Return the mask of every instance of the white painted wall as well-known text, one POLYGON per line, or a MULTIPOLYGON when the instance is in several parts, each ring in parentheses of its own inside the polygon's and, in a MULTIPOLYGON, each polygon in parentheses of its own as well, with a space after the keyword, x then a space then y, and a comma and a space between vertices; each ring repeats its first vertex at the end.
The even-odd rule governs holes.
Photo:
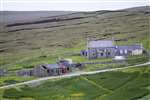
POLYGON ((137 49, 132 51, 132 55, 140 55, 144 52, 143 51, 142 49, 137 49))

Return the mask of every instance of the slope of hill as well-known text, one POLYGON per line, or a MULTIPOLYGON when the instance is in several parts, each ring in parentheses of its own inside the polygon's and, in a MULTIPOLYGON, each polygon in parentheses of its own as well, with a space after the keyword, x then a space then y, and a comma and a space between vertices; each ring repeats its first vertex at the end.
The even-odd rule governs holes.
POLYGON ((22 22, 31 21, 35 19, 36 20, 39 18, 45 17, 56 16, 68 14, 73 13, 75 12, 71 12, 67 11, 69 12, 61 11, 0 11, 0 23, 4 22, 2 23, 8 23, 6 24, 10 23, 9 24, 18 22, 22 22))
MULTIPOLYGON (((0 24, 5 26, 1 29, 0 34, 0 54, 1 58, 0 65, 8 64, 12 62, 15 62, 21 59, 22 60, 25 58, 29 59, 35 56, 39 56, 43 54, 48 55, 56 51, 61 49, 59 48, 72 48, 74 47, 79 50, 85 46, 86 38, 90 37, 95 38, 93 37, 102 38, 109 38, 113 37, 116 38, 119 44, 124 43, 142 42, 145 48, 150 50, 150 46, 149 45, 150 41, 149 38, 150 34, 149 25, 150 15, 148 11, 141 11, 143 10, 138 11, 127 10, 123 10, 119 11, 108 11, 86 12, 76 12, 76 13, 54 16, 48 15, 48 14, 44 17, 36 18, 34 15, 31 19, 27 20, 10 23, 0 24)), ((146 7, 137 8, 143 9, 142 8, 145 10, 146 7)))
POLYGON ((141 7, 137 7, 125 9, 123 10, 128 11, 134 11, 141 12, 139 11, 144 12, 150 12, 150 7, 148 6, 145 6, 141 7))

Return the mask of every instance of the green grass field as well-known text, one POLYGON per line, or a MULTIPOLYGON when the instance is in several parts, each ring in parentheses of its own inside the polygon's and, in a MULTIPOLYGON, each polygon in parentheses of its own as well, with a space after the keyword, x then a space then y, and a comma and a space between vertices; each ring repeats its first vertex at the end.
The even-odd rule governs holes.
MULTIPOLYGON (((136 99, 143 100, 141 99, 143 98, 147 98, 150 93, 150 88, 149 90, 150 82, 150 66, 144 66, 141 68, 130 68, 123 71, 109 72, 92 75, 85 75, 78 77, 69 78, 58 80, 51 81, 47 81, 44 83, 35 87, 28 86, 18 87, 13 88, 4 90, 2 91, 0 97, 1 95, 2 100, 8 99, 9 100, 47 100, 85 100, 138 100, 136 99)), ((149 100, 147 99, 143 99, 144 100, 149 100)))

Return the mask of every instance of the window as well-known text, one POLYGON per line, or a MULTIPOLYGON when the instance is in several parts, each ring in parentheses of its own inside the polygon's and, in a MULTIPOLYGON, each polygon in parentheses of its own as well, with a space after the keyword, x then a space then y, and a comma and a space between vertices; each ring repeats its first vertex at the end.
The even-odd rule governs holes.
POLYGON ((51 73, 54 73, 54 71, 55 70, 51 69, 51 73))
POLYGON ((127 49, 124 50, 125 54, 127 54, 127 49))
POLYGON ((101 49, 97 49, 98 54, 99 53, 103 52, 103 50, 101 49))
POLYGON ((67 71, 69 71, 69 67, 67 67, 67 71))
POLYGON ((123 54, 123 50, 120 50, 120 54, 123 54))
POLYGON ((50 73, 50 70, 48 68, 47 73, 50 73))
POLYGON ((103 53, 101 53, 101 56, 103 56, 103 53))
POLYGON ((87 56, 87 52, 85 52, 85 56, 87 56))

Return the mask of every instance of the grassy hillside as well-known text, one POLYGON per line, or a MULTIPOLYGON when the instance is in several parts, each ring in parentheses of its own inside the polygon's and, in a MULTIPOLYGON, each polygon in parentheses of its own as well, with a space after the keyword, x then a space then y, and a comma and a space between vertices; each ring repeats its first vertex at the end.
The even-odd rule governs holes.
POLYGON ((112 38, 112 37, 116 38, 116 44, 128 44, 136 42, 143 44, 146 49, 150 50, 150 42, 149 38, 150 34, 149 25, 150 16, 149 11, 149 7, 139 7, 140 11, 133 9, 135 10, 128 9, 116 11, 108 11, 86 12, 78 12, 70 14, 61 15, 57 16, 47 15, 44 17, 37 18, 33 16, 32 20, 17 21, 12 23, 6 23, 0 25, 5 27, 0 30, 0 66, 3 67, 9 66, 8 68, 15 66, 21 66, 16 64, 20 63, 22 64, 29 61, 35 64, 30 65, 35 65, 40 63, 44 63, 55 62, 56 58, 64 54, 69 52, 78 53, 81 49, 85 48, 86 40, 88 37, 95 38, 93 37, 100 38, 112 38), (43 58, 40 56, 47 56, 47 58, 43 58))
POLYGON ((47 17, 62 15, 66 14, 75 13, 70 11, 67 12, 63 11, 0 11, 0 23, 9 24, 15 23, 18 22, 23 22, 36 20, 40 18, 47 17))
POLYGON ((108 72, 99 74, 91 75, 85 75, 83 76, 70 78, 58 80, 54 80, 48 81, 39 85, 32 87, 32 85, 19 87, 3 90, 0 95, 2 99, 15 100, 66 100, 148 100, 150 95, 149 96, 150 88, 149 90, 150 82, 150 71, 149 66, 144 66, 141 68, 131 68, 123 71, 115 72, 108 72))

